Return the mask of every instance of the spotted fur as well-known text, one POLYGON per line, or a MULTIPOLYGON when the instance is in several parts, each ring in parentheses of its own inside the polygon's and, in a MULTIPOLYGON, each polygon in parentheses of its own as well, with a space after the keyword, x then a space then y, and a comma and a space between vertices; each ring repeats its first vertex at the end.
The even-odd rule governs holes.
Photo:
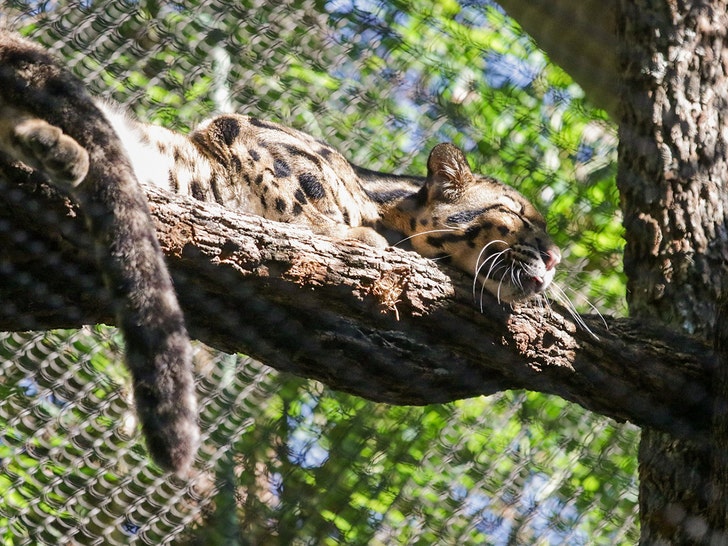
POLYGON ((442 258, 479 279, 485 288, 503 302, 520 300, 544 291, 551 282, 561 254, 546 232, 544 219, 520 193, 492 178, 473 174, 462 151, 448 143, 436 146, 429 156, 427 177, 399 176, 376 172, 353 165, 334 149, 310 135, 282 125, 243 115, 222 115, 207 121, 188 136, 135 121, 113 109, 106 110, 122 140, 135 151, 129 153, 141 181, 279 221, 306 224, 318 233, 340 238, 353 238, 381 247, 407 239, 414 250, 427 257, 442 258))

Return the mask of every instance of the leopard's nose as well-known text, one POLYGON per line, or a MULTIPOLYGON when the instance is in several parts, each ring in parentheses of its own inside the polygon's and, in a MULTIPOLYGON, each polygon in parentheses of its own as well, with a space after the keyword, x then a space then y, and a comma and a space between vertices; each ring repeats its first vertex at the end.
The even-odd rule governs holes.
POLYGON ((560 263, 561 259, 561 253, 557 248, 553 248, 548 250, 540 252, 547 272, 553 269, 560 263))

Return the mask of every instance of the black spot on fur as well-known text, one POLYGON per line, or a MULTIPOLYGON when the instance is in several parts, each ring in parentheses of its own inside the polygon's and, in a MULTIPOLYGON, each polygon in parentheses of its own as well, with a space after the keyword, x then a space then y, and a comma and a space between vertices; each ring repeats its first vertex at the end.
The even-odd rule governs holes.
POLYGON ((291 174, 291 169, 288 163, 281 159, 277 158, 274 161, 273 167, 274 171, 274 175, 278 178, 282 178, 287 177, 291 174))
POLYGON ((344 224, 351 225, 351 221, 350 218, 351 218, 350 214, 348 210, 344 210, 343 213, 344 224))
POLYGON ((367 196, 376 203, 388 203, 398 199, 403 198, 409 195, 411 193, 409 191, 402 189, 398 189, 396 190, 386 191, 380 192, 366 191, 367 196))
POLYGON ((464 233, 465 237, 470 241, 471 241, 477 237, 480 233, 482 228, 481 226, 475 225, 476 226, 471 226, 466 229, 464 233))
POLYGON ((426 240, 428 244, 436 248, 442 248, 445 243, 457 243, 467 241, 470 237, 466 234, 450 233, 446 233, 438 236, 432 235, 427 236, 426 240))
POLYGON ((268 209, 268 205, 264 196, 262 195, 259 196, 261 204, 266 211, 268 209))
POLYGON ((300 204, 298 203, 294 203, 292 210, 293 214, 296 215, 296 216, 301 214, 303 210, 300 204))
POLYGON ((419 221, 422 226, 426 226, 429 224, 429 220, 426 218, 421 218, 419 221))
POLYGON ((320 169, 321 165, 320 157, 305 150, 295 145, 286 144, 282 147, 292 156, 303 157, 307 159, 314 164, 320 169))
POLYGON ((460 224, 467 223, 472 221, 487 211, 493 208, 493 207, 480 208, 482 209, 461 211, 448 217, 446 222, 453 224, 460 224))
POLYGON ((498 226, 497 229, 501 235, 505 236, 509 234, 510 233, 510 229, 508 227, 504 226, 500 225, 502 226, 498 226))
POLYGON ((307 197, 313 200, 318 200, 325 197, 325 191, 323 185, 320 183, 315 175, 311 173, 303 173, 298 176, 298 180, 300 185, 307 197))
POLYGON ((231 159, 231 163, 234 169, 239 172, 242 171, 242 165, 240 159, 236 156, 232 156, 231 159))
POLYGON ((260 186, 263 180, 263 174, 258 174, 255 179, 254 182, 256 185, 260 186))
POLYGON ((294 198, 301 204, 305 204, 308 202, 305 195, 301 189, 297 189, 294 194, 294 198))
POLYGON ((249 149, 248 152, 253 161, 259 161, 260 157, 260 154, 254 149, 249 149))
POLYGON ((176 175, 174 171, 170 170, 168 174, 168 179, 170 187, 173 191, 174 193, 178 193, 179 191, 179 183, 176 175))
POLYGON ((319 155, 325 159, 328 159, 332 154, 333 153, 331 149, 322 147, 322 148, 318 150, 319 155))
POLYGON ((220 135, 222 136, 224 143, 229 147, 240 134, 241 127, 238 119, 230 116, 222 116, 215 119, 213 122, 220 135))
POLYGON ((410 230, 414 232, 416 228, 416 220, 415 218, 411 218, 410 221, 410 230))
POLYGON ((224 200, 222 194, 221 194, 217 176, 213 175, 210 180, 210 188, 212 192, 214 200, 218 203, 225 205, 224 200))
POLYGON ((441 237, 427 236, 426 241, 429 245, 434 247, 437 248, 441 248, 443 244, 443 241, 441 237))
POLYGON ((199 180, 192 180, 190 184, 190 188, 193 198, 203 201, 205 200, 205 191, 203 186, 199 180))
POLYGON ((278 212, 283 213, 286 211, 286 205, 285 201, 281 198, 276 198, 275 203, 275 207, 278 212))

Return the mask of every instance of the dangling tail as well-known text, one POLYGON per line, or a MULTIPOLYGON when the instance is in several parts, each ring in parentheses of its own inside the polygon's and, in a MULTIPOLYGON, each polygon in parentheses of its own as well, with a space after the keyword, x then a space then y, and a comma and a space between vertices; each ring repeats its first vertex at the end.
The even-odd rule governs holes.
POLYGON ((199 439, 192 367, 192 352, 182 313, 157 238, 145 198, 120 141, 81 83, 41 48, 17 36, 0 31, 0 138, 0 150, 14 158, 42 171, 57 185, 70 192, 80 205, 96 244, 98 262, 114 301, 116 317, 126 342, 126 362, 132 373, 137 409, 151 454, 160 466, 184 475, 192 463, 199 439))

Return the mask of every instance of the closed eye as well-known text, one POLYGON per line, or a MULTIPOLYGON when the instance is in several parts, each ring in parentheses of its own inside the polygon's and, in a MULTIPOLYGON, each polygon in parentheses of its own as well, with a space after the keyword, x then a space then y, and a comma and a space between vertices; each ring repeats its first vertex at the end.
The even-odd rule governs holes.
POLYGON ((462 224, 471 222, 486 212, 500 206, 496 204, 491 206, 478 209, 464 211, 460 211, 446 218, 447 224, 462 224))

